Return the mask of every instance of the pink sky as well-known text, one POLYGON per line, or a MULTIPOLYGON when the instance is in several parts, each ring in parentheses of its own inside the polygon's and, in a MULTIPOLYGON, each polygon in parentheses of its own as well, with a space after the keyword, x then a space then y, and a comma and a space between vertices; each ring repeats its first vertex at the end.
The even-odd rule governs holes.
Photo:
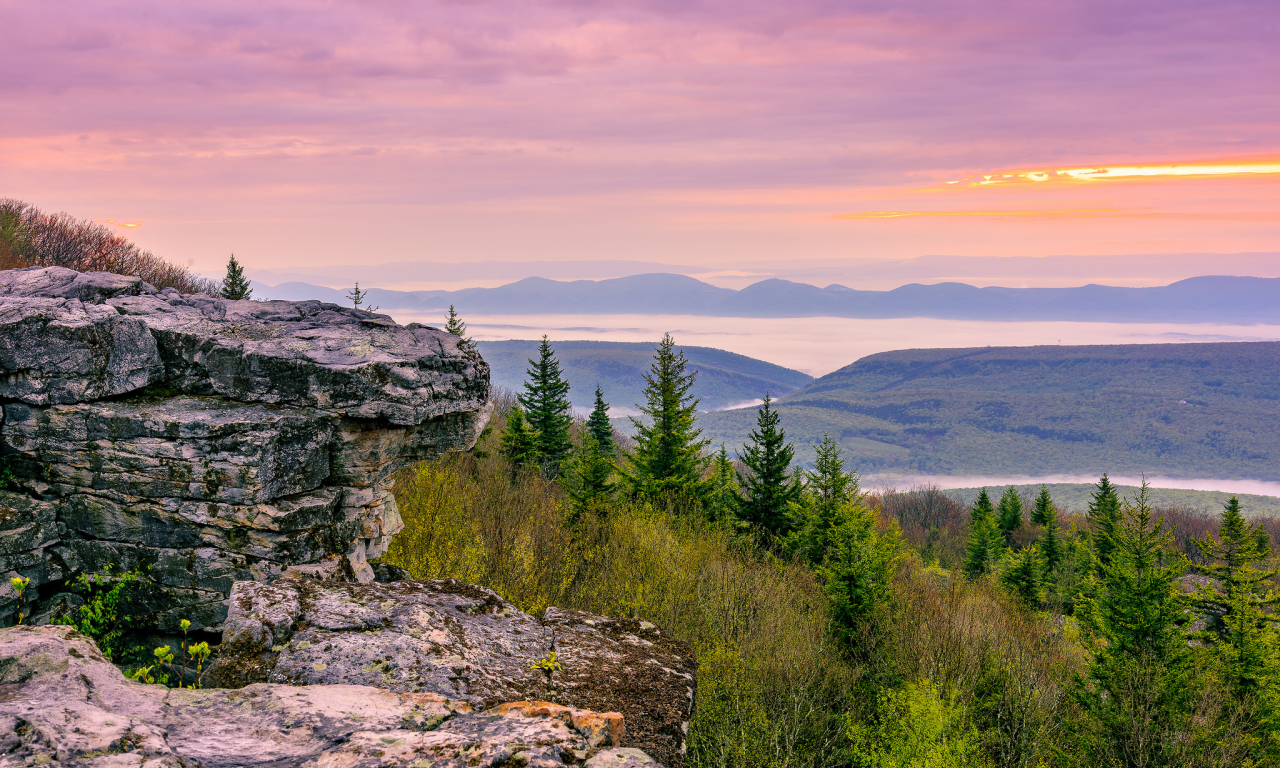
POLYGON ((927 254, 1014 255, 1280 251, 1280 5, 1273 1, 1060 2, 975 0, 652 2, 361 2, 69 0, 37 3, 0 0, 0 194, 80 216, 129 224, 129 237, 165 256, 215 270, 232 250, 249 267, 270 268, 416 260, 624 259, 719 266, 757 260, 910 258, 927 254), (1128 175, 1078 173, 1125 167, 1128 175))

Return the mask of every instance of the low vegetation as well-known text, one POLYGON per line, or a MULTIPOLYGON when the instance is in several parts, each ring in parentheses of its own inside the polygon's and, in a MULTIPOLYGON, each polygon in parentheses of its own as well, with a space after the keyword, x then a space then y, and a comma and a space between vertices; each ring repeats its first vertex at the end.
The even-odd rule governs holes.
POLYGON ((455 577, 489 586, 535 614, 550 605, 650 619, 693 646, 699 659, 699 687, 687 761, 694 766, 1208 766, 1275 764, 1280 752, 1280 643, 1272 611, 1275 571, 1268 530, 1243 519, 1238 503, 1229 505, 1213 529, 1188 538, 1154 508, 1146 491, 1124 502, 1104 475, 1083 514, 1064 514, 1047 489, 1028 500, 1006 488, 967 507, 935 488, 864 494, 835 439, 821 440, 811 472, 791 468, 790 445, 770 404, 766 404, 736 462, 722 445, 713 450, 699 431, 686 363, 668 337, 656 350, 634 442, 600 429, 606 404, 598 391, 591 419, 547 419, 562 398, 549 344, 533 362, 520 403, 507 396, 475 450, 406 471, 396 493, 406 525, 385 559, 423 578, 455 577), (566 431, 548 441, 525 410, 547 429, 566 431))
POLYGON ((0 199, 0 270, 32 266, 58 266, 84 272, 103 271, 139 277, 160 289, 171 287, 183 293, 202 293, 217 294, 221 287, 219 281, 206 279, 192 273, 188 267, 172 263, 139 247, 113 232, 104 224, 78 219, 65 213, 47 214, 31 204, 12 199, 0 199))

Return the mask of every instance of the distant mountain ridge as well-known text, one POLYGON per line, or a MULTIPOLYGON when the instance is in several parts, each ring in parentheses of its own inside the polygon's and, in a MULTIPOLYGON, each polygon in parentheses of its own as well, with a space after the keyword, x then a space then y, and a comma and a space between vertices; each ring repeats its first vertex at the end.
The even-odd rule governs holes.
MULTIPOLYGON (((833 284, 824 288, 778 279, 763 280, 739 290, 720 288, 684 275, 658 273, 600 280, 558 281, 533 276, 496 288, 471 288, 453 291, 397 291, 369 289, 368 301, 382 309, 439 310, 453 303, 463 315, 612 314, 680 314, 733 317, 815 317, 884 318, 923 317, 964 320, 1038 320, 1042 321, 1280 323, 1280 278, 1209 276, 1189 278, 1166 286, 1141 288, 1092 285, 1070 288, 980 288, 961 283, 911 284, 887 291, 864 291, 833 284)), ((310 299, 347 303, 344 291, 305 283, 284 283, 274 286, 254 284, 255 296, 293 300, 310 299)))
MULTIPOLYGON (((797 461, 812 462, 813 446, 828 432, 843 442, 851 463, 868 473, 991 476, 1099 475, 1103 473, 1280 480, 1280 342, 1008 347, 903 350, 867 356, 784 397, 777 407, 789 438, 797 442, 797 461)), ((708 414, 700 420, 706 436, 741 446, 757 418, 754 408, 708 414)))

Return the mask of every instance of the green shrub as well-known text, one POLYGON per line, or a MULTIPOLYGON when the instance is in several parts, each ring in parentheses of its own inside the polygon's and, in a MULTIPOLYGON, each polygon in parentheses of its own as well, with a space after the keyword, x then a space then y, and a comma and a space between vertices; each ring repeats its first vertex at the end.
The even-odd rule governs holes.
POLYGON ((122 604, 137 596, 145 582, 143 574, 136 569, 115 574, 109 565, 98 573, 78 575, 70 587, 84 596, 85 604, 74 609, 70 615, 56 618, 55 623, 73 626, 81 633, 93 639, 107 659, 114 662, 122 662, 146 655, 138 646, 126 647, 125 641, 130 630, 139 628, 134 617, 122 613, 122 604))

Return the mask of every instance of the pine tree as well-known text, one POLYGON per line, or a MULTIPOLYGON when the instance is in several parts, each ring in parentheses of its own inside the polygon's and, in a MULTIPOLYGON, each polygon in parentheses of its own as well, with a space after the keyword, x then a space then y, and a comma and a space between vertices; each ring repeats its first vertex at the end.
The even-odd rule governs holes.
POLYGON ((568 457, 573 447, 570 435, 570 427, 572 420, 570 403, 568 398, 569 384, 563 380, 560 366, 546 334, 540 343, 538 361, 529 360, 530 367, 526 370, 525 391, 516 398, 526 410, 528 423, 537 433, 537 452, 544 476, 551 479, 560 477, 563 463, 568 457))
POLYGON ((1040 603, 1042 591, 1042 558, 1038 548, 1033 544, 1013 554, 1007 567, 1000 575, 1000 583, 1022 603, 1027 606, 1034 607, 1040 603))
POLYGON ((589 510, 604 511, 613 498, 616 484, 610 479, 616 469, 610 456, 606 455, 590 430, 580 430, 581 440, 566 465, 563 483, 577 516, 589 510))
POLYGON ((1033 507, 1030 513, 1030 522, 1035 525, 1046 526, 1054 510, 1052 498, 1049 490, 1046 485, 1042 485, 1033 507))
POLYGON ((813 471, 805 473, 806 479, 800 501, 792 506, 792 532, 785 544, 786 550, 804 555, 815 565, 821 563, 829 544, 829 536, 838 511, 843 505, 860 498, 857 473, 846 471, 840 444, 824 432, 824 439, 815 447, 817 454, 813 471))
POLYGON ((227 265, 227 269, 221 291, 221 297, 230 300, 246 300, 251 298, 250 282, 245 277, 241 266, 232 253, 227 265))
POLYGON ((837 629, 855 644, 862 636, 861 627, 879 618, 880 608, 886 606, 890 592, 889 583, 902 556, 901 538, 896 523, 891 523, 885 532, 877 528, 875 515, 860 499, 843 502, 837 508, 828 534, 830 543, 821 566, 817 569, 837 629))
POLYGON ((1110 482, 1105 472, 1098 483, 1087 512, 1087 518, 1091 524, 1091 530, 1089 538, 1093 554, 1097 562, 1098 574, 1110 562, 1112 549, 1114 545, 1114 532, 1121 519, 1121 504, 1114 486, 1110 482))
POLYGON ((505 427, 500 438, 501 452, 514 468, 536 466, 538 462, 537 434, 526 421, 524 411, 517 405, 510 410, 507 416, 505 427))
POLYGON ((602 453, 611 458, 615 456, 615 447, 612 426, 608 416, 609 404, 604 401, 601 387, 597 384, 595 391, 595 400, 593 409, 586 422, 587 428, 597 442, 602 453))
POLYGON ((455 310, 454 305, 450 304, 446 319, 446 331, 460 338, 465 345, 474 346, 473 340, 466 335, 467 331, 467 327, 455 310))
POLYGON ((816 446, 816 458, 813 472, 807 474, 807 485, 820 507, 832 509, 839 504, 857 497, 859 492, 859 481, 856 472, 845 472, 845 462, 839 442, 832 438, 829 433, 824 433, 823 441, 816 446))
MULTIPOLYGON (((362 291, 359 287, 358 281, 356 281, 353 289, 346 294, 346 299, 353 301, 353 308, 360 309, 362 304, 364 304, 367 298, 368 291, 362 291)), ((377 306, 366 307, 364 311, 373 312, 377 311, 377 306)))
POLYGON ((785 433, 779 423, 779 415, 771 406, 771 396, 766 393, 762 407, 758 411, 757 428, 749 433, 749 442, 740 458, 747 470, 738 477, 743 492, 740 515, 745 522, 757 526, 774 535, 783 535, 789 527, 790 504, 799 501, 802 487, 798 478, 789 473, 795 447, 786 442, 785 433))
POLYGON ((715 521, 727 521, 736 519, 741 500, 733 461, 729 457, 723 441, 720 449, 713 457, 711 463, 711 473, 707 483, 705 508, 709 518, 715 521))
POLYGON ((637 406, 650 423, 632 417, 636 444, 625 479, 632 494, 656 499, 675 497, 701 500, 705 493, 704 472, 710 462, 701 452, 710 441, 699 439, 702 431, 696 427, 696 409, 699 401, 688 394, 696 378, 696 371, 686 373, 687 362, 682 352, 677 352, 671 335, 666 333, 655 351, 654 361, 645 379, 644 404, 637 406))
POLYGON ((970 529, 966 553, 965 572, 971 578, 977 578, 994 569, 1003 554, 1003 538, 995 519, 995 512, 987 491, 983 487, 971 512, 970 529))
POLYGON ((1006 546, 1011 546, 1013 533, 1023 525, 1023 502, 1016 488, 1010 484, 1003 493, 998 503, 997 510, 997 523, 1003 535, 1006 546))
POLYGON ((1217 539, 1207 535, 1195 543, 1210 562, 1195 569, 1213 580, 1213 584, 1201 585, 1191 603, 1206 617, 1206 630, 1199 634, 1200 639, 1213 644, 1224 661, 1231 681, 1238 694, 1248 694, 1279 682, 1280 668, 1277 646, 1276 617, 1266 610, 1280 601, 1270 588, 1276 569, 1258 569, 1255 564, 1265 562, 1271 553, 1256 534, 1262 524, 1250 525, 1242 517, 1238 498, 1234 496, 1226 503, 1217 539))
POLYGON ((1061 537, 1061 528, 1058 522, 1056 509, 1051 501, 1046 507, 1042 517, 1043 534, 1039 543, 1039 547, 1047 575, 1062 563, 1066 555, 1064 543, 1061 537))

